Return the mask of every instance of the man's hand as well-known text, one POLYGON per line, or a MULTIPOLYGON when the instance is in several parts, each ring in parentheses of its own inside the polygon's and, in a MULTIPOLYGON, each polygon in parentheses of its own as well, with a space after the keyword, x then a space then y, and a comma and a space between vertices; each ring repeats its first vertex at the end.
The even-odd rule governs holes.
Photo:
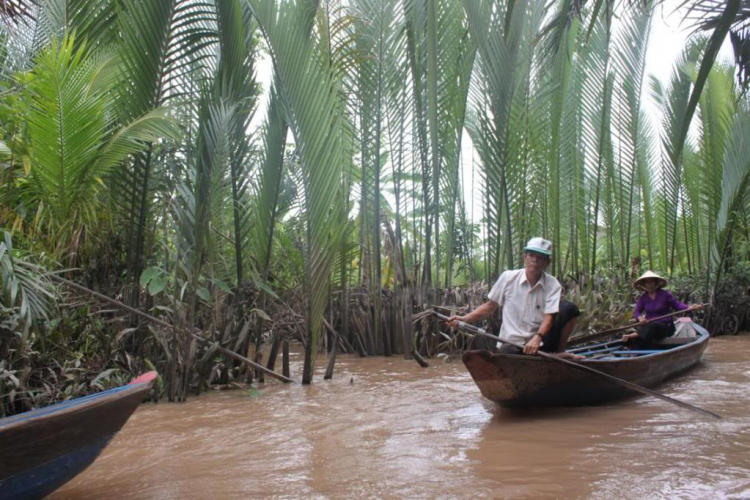
POLYGON ((535 334, 529 341, 525 344, 523 352, 529 355, 535 355, 539 349, 541 342, 541 337, 535 334))
POLYGON ((492 301, 487 301, 474 310, 463 316, 456 315, 452 315, 446 322, 447 325, 452 328, 456 328, 459 322, 470 324, 491 316, 496 312, 498 305, 492 301))
POLYGON ((454 315, 447 320, 447 325, 451 328, 457 328, 458 326, 458 322, 465 322, 464 316, 460 316, 454 315))
POLYGON ((639 323, 644 324, 648 323, 648 321, 645 316, 640 316, 638 319, 639 323))

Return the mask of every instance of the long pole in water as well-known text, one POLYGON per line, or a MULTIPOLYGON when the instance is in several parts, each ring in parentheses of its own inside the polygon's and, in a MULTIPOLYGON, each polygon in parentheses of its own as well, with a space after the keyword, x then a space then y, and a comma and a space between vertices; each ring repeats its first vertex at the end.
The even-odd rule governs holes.
MULTIPOLYGON (((173 325, 125 304, 69 280, 63 278, 54 274, 48 274, 50 278, 58 282, 85 293, 132 313, 142 317, 154 323, 166 328, 173 328, 173 325)), ((227 356, 243 363, 285 383, 292 383, 295 381, 290 378, 279 374, 232 351, 221 346, 216 343, 216 350, 227 356)), ((209 342, 209 340, 205 339, 194 333, 190 335, 196 340, 203 342, 209 342)))
MULTIPOLYGON (((541 351, 537 351, 537 355, 543 358, 570 366, 574 368, 591 374, 595 376, 602 377, 640 393, 654 397, 678 406, 682 408, 718 419, 723 419, 717 414, 664 395, 655 391, 651 390, 584 365, 541 351)), ((500 339, 500 338, 472 325, 459 321, 457 326, 476 335, 488 338, 523 349, 525 346, 509 341, 500 339)), ((436 312, 432 313, 441 320, 447 321, 451 318, 436 312)))

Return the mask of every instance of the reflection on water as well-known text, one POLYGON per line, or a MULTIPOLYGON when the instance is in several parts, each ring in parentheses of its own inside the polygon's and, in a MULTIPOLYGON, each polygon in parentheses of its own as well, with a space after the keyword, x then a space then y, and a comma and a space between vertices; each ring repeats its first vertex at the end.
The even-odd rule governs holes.
POLYGON ((321 373, 312 387, 268 383, 258 398, 241 391, 211 393, 182 404, 142 405, 93 466, 51 497, 55 499, 147 499, 285 497, 347 498, 356 497, 616 498, 750 498, 750 337, 712 338, 701 367, 659 389, 663 392, 723 415, 726 420, 715 422, 649 398, 636 398, 608 406, 504 411, 483 398, 460 362, 441 364, 436 359, 428 370, 403 359, 338 357, 335 380, 323 381, 321 373))

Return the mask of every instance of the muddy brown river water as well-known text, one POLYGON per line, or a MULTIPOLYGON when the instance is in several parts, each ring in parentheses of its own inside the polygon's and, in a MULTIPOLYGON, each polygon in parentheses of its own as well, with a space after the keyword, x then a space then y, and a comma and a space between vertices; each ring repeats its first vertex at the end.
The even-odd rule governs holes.
MULTIPOLYGON (((660 401, 639 397, 607 406, 516 411, 502 410, 483 398, 460 361, 444 363, 431 359, 431 367, 423 370, 415 362, 396 358, 339 357, 333 381, 322 380, 323 358, 318 359, 321 372, 311 387, 268 382, 255 393, 237 390, 209 393, 180 404, 143 404, 100 457, 89 469, 50 497, 54 499, 226 499, 267 497, 290 498, 619 498, 750 499, 750 336, 712 338, 701 365, 687 374, 658 388, 661 392, 724 415, 724 421, 712 421, 660 401)), ((294 367, 301 373, 300 354, 294 367)))

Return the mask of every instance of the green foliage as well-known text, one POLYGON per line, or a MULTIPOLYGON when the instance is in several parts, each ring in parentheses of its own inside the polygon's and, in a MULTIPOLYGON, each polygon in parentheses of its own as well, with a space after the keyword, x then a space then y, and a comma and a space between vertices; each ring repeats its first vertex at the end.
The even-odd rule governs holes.
POLYGON ((529 161, 517 147, 532 131, 523 127, 520 114, 532 112, 529 107, 546 103, 534 100, 529 88, 532 75, 532 45, 539 33, 543 2, 532 2, 528 9, 514 9, 511 3, 503 4, 503 9, 494 9, 491 2, 466 2, 465 4, 470 34, 477 46, 477 76, 474 90, 469 94, 474 115, 467 126, 481 159, 481 172, 484 191, 485 211, 487 235, 485 258, 487 262, 486 279, 499 275, 500 270, 513 266, 516 259, 514 241, 519 242, 525 236, 517 234, 523 225, 529 223, 522 215, 528 208, 529 200, 524 196, 531 176, 529 161))
POLYGON ((49 281, 45 276, 46 272, 42 267, 29 261, 22 251, 14 250, 10 233, 2 231, 3 241, 0 241, 0 284, 3 288, 0 303, 2 308, 3 324, 0 329, 12 331, 18 327, 18 319, 26 322, 29 326, 48 319, 54 301, 56 297, 55 292, 49 281))
POLYGON ((254 13, 269 46, 284 99, 285 109, 300 157, 305 193, 306 240, 305 259, 306 316, 308 336, 304 382, 311 383, 317 342, 321 331, 333 249, 341 236, 342 227, 336 227, 336 220, 332 214, 341 197, 333 196, 338 188, 344 154, 341 116, 342 104, 337 94, 338 82, 328 70, 321 55, 322 48, 308 36, 309 28, 308 5, 285 1, 278 4, 271 0, 258 1, 250 0, 254 13))
MULTIPOLYGON (((747 212, 750 201, 750 153, 750 121, 746 108, 747 104, 743 102, 744 111, 736 114, 731 131, 732 135, 725 150, 721 205, 716 222, 716 238, 711 255, 716 269, 721 270, 722 266, 730 256, 733 232, 742 214, 747 212)), ((734 251, 734 256, 743 258, 742 253, 734 251)))
POLYGON ((140 287, 146 287, 150 295, 156 295, 164 290, 170 280, 169 275, 161 269, 156 267, 145 269, 140 278, 140 287))
POLYGON ((62 256, 80 244, 81 234, 96 224, 100 214, 101 193, 105 187, 103 179, 133 153, 143 150, 148 142, 164 137, 176 139, 180 137, 177 125, 166 116, 166 110, 160 109, 150 111, 126 124, 118 124, 113 113, 112 91, 117 60, 113 52, 106 50, 89 51, 83 43, 76 48, 74 35, 66 35, 61 41, 55 41, 38 55, 28 78, 22 77, 21 81, 27 81, 24 93, 29 103, 28 113, 25 117, 28 125, 28 141, 32 152, 29 176, 20 181, 25 198, 31 203, 39 206, 42 230, 48 236, 47 247, 57 256, 62 256))

